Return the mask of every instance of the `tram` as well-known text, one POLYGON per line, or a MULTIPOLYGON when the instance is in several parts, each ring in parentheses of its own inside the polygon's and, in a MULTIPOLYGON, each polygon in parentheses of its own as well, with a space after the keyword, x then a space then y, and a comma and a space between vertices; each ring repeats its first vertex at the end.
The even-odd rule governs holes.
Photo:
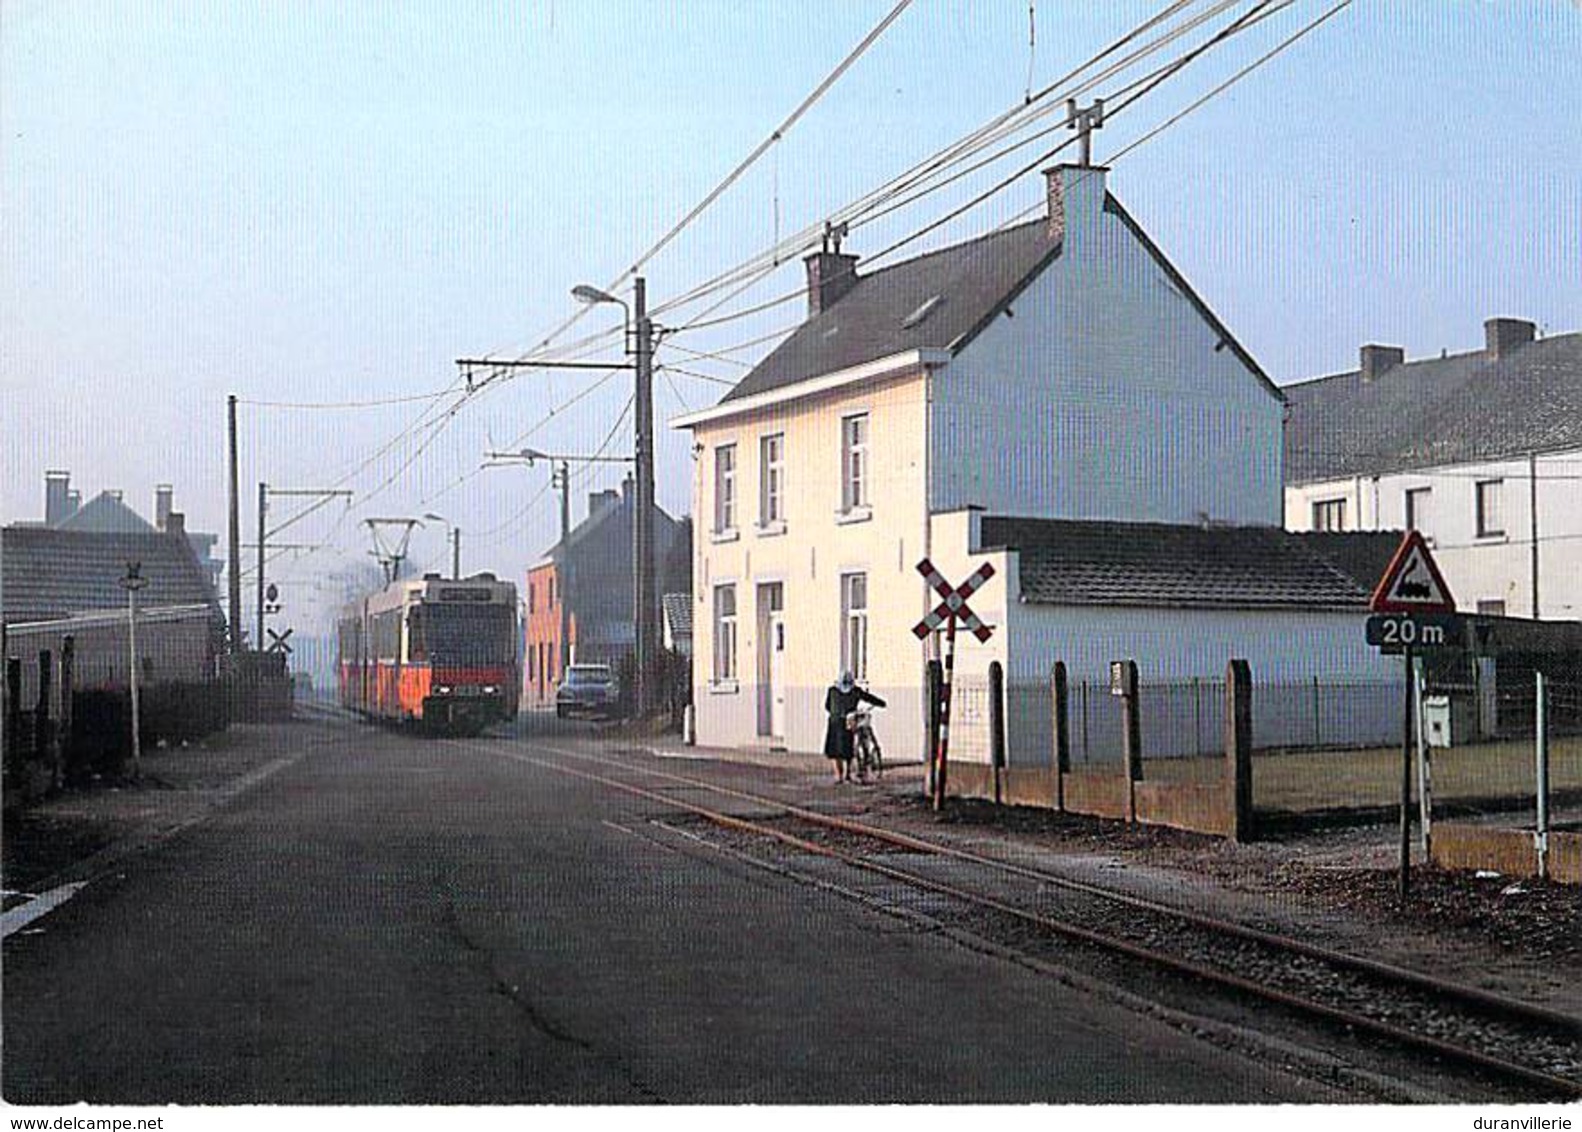
POLYGON ((521 687, 518 652, 518 606, 515 586, 488 573, 452 580, 431 573, 418 580, 399 580, 349 606, 337 624, 339 704, 370 719, 421 725, 424 729, 445 734, 477 734, 490 725, 516 717, 521 687))

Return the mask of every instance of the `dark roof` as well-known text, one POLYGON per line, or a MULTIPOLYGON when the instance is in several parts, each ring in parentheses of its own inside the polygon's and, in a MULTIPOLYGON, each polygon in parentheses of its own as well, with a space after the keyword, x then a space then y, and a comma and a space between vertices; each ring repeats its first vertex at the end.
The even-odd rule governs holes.
MULTIPOLYGON (((1061 244, 1049 237, 1047 219, 1039 218, 865 274, 859 270, 851 289, 830 307, 805 321, 721 400, 723 404, 905 352, 924 349, 962 350, 1061 254, 1061 244)), ((1282 393, 1118 201, 1106 192, 1103 211, 1117 217, 1226 346, 1278 398, 1282 393)))
POLYGON ((691 637, 693 629, 691 595, 686 593, 665 593, 661 598, 664 615, 670 626, 672 634, 677 637, 691 637))
POLYGON ((157 532, 136 533, 104 532, 13 526, 4 529, 0 557, 3 579, 4 619, 11 624, 94 610, 124 608, 128 597, 118 582, 126 573, 128 562, 139 562, 147 585, 138 593, 141 606, 210 604, 218 614, 218 603, 206 570, 201 567, 185 537, 157 532))
POLYGON ((859 276, 848 292, 835 303, 803 323, 721 400, 723 404, 915 349, 958 349, 1018 294, 1061 249, 1049 236, 1046 221, 1042 219, 998 231, 859 276), (923 318, 908 327, 905 323, 936 295, 939 299, 923 318))
POLYGON ((1021 598, 1035 604, 1320 609, 1365 609, 1374 586, 1401 538, 1398 532, 1340 535, 1295 535, 1273 527, 1231 527, 1018 518, 984 516, 980 535, 984 548, 1008 547, 1020 550, 1021 598))
POLYGON ((104 491, 55 525, 59 529, 108 533, 150 533, 157 529, 145 520, 123 501, 108 491, 104 491))
POLYGON ((1286 481, 1300 483, 1476 462, 1582 448, 1582 332, 1527 342, 1498 360, 1481 351, 1396 365, 1365 384, 1357 370, 1284 387, 1291 411, 1285 433, 1286 481))

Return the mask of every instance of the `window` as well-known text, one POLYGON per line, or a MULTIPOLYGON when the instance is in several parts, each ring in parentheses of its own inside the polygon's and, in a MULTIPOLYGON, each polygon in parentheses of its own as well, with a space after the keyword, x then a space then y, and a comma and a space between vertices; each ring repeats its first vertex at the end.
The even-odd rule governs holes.
POLYGON ((530 582, 528 589, 528 612, 531 614, 536 611, 536 586, 530 582))
POLYGON ((715 683, 731 682, 737 679, 737 643, 736 594, 734 585, 723 585, 714 587, 714 638, 713 679, 715 683))
POLYGON ((866 573, 850 573, 841 575, 841 672, 851 672, 856 680, 866 680, 866 670, 868 613, 866 573))
POLYGON ((760 507, 759 526, 765 528, 774 527, 784 523, 784 434, 776 434, 762 437, 760 441, 760 507))
POLYGON ((842 418, 842 512, 850 512, 868 507, 870 502, 867 451, 869 417, 866 413, 842 418))
POLYGON ((1476 531, 1478 536, 1494 536, 1504 534, 1502 507, 1503 479, 1476 482, 1476 531))
POLYGON ((1431 487, 1407 489, 1404 496, 1404 507, 1405 525, 1407 529, 1428 533, 1426 525, 1429 514, 1429 507, 1431 499, 1431 487))
POLYGON ((1345 531, 1346 499, 1316 500, 1312 505, 1312 530, 1317 531, 1345 531))
POLYGON ((553 609, 556 605, 556 580, 554 575, 551 575, 548 580, 547 609, 553 609))
POLYGON ((730 444, 716 448, 715 505, 715 532, 720 533, 734 530, 736 526, 736 445, 730 444))

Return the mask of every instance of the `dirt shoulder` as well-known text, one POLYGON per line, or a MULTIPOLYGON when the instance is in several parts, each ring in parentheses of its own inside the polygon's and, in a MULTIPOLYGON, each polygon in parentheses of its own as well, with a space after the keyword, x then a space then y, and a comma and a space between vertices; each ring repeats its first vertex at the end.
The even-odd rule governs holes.
POLYGON ((333 736, 322 724, 294 722, 264 725, 234 725, 224 732, 190 744, 145 752, 140 780, 99 779, 81 788, 64 791, 4 816, 0 849, 6 909, 24 901, 34 893, 90 876, 105 863, 185 827, 333 736))

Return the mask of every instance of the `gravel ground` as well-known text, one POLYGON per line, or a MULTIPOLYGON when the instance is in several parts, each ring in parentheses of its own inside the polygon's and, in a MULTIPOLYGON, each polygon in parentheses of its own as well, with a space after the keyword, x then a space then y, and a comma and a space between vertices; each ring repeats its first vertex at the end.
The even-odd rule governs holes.
POLYGON ((1093 858, 1109 879, 1162 896, 1190 888, 1202 909, 1289 930, 1294 923, 1320 936, 1315 940, 1582 1015, 1582 887, 1450 872, 1414 861, 1411 889, 1404 907, 1397 896, 1398 831, 1391 825, 1334 830, 1242 845, 1165 828, 1136 826, 966 800, 953 801, 943 814, 935 814, 921 797, 906 792, 871 796, 864 806, 869 816, 935 833, 1072 858, 1093 858))

